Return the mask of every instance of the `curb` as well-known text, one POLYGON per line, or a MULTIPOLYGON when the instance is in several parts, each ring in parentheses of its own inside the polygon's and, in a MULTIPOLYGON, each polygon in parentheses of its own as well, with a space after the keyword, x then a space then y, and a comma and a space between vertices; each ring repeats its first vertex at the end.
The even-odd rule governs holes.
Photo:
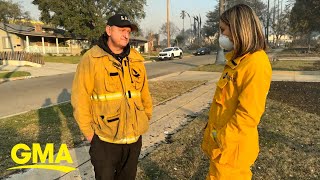
POLYGON ((150 61, 144 61, 144 65, 145 64, 156 62, 157 61, 154 60, 150 61))
POLYGON ((161 80, 169 77, 176 76, 183 73, 184 72, 186 71, 182 71, 180 72, 176 72, 169 74, 164 75, 157 77, 149 79, 149 81, 156 81, 160 80, 161 82, 161 80))
POLYGON ((4 78, 0 79, 0 83, 6 82, 10 81, 21 80, 33 78, 39 77, 37 76, 22 76, 24 77, 20 77, 8 78, 4 78))

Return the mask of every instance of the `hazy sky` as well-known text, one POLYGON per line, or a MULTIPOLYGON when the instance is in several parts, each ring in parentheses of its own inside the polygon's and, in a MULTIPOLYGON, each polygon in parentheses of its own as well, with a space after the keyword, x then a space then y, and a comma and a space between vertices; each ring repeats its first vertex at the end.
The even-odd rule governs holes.
MULTIPOLYGON (((170 0, 170 20, 177 26, 182 29, 183 24, 182 20, 180 16, 181 11, 184 10, 190 14, 190 16, 200 15, 202 19, 203 25, 206 19, 205 15, 208 11, 213 10, 219 0, 170 0)), ((146 18, 141 21, 140 24, 142 30, 145 31, 149 29, 153 30, 154 32, 158 32, 161 25, 166 22, 166 4, 167 0, 147 0, 147 5, 145 8, 146 14, 146 18)), ((29 11, 31 13, 31 17, 38 20, 40 13, 36 5, 35 7, 32 3, 33 0, 13 0, 13 2, 18 2, 21 4, 25 11, 29 11)), ((188 16, 185 20, 185 29, 190 28, 190 20, 188 16)))

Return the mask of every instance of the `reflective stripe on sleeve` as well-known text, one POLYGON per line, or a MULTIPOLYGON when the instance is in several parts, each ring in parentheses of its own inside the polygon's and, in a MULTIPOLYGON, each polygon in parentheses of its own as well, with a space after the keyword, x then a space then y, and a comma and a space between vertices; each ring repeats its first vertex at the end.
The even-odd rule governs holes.
POLYGON ((100 140, 111 143, 118 144, 130 144, 134 143, 138 141, 140 136, 134 137, 127 137, 122 139, 116 140, 114 140, 106 138, 99 136, 97 136, 101 139, 100 140))

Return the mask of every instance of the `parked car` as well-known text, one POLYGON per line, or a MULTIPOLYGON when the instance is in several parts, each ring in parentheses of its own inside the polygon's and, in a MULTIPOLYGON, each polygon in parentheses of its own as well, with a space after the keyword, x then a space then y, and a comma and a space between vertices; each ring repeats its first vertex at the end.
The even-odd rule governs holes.
POLYGON ((171 59, 171 60, 175 58, 175 57, 179 57, 181 60, 183 56, 183 51, 178 47, 169 47, 167 48, 166 48, 159 52, 158 59, 161 60, 167 59, 171 59))
POLYGON ((210 54, 211 52, 211 50, 210 49, 206 47, 202 47, 202 48, 197 49, 193 54, 197 56, 197 55, 201 55, 210 54))

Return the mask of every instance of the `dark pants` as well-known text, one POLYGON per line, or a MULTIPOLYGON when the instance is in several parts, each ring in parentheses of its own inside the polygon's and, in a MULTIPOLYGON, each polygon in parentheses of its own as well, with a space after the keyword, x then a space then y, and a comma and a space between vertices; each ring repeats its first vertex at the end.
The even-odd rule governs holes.
POLYGON ((142 143, 142 139, 141 135, 139 139, 136 143, 130 144, 115 144, 101 141, 97 135, 94 135, 89 152, 91 159, 91 163, 93 164, 95 173, 95 178, 98 180, 134 180, 136 175, 137 169, 138 160, 141 149, 142 143))

